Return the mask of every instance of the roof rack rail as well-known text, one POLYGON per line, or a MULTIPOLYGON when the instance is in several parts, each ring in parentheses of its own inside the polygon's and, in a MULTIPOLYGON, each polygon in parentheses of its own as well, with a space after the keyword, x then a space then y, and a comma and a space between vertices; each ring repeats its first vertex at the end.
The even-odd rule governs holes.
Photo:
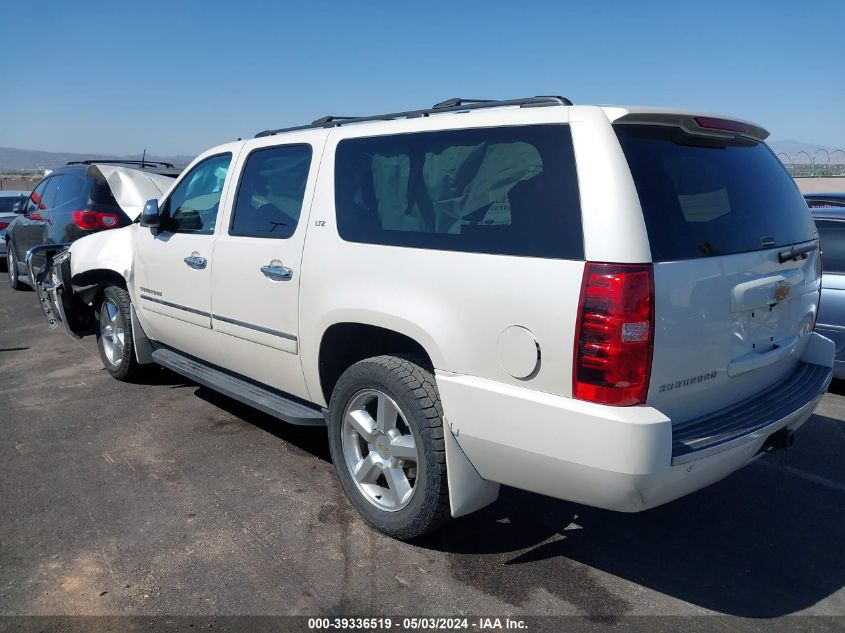
POLYGON ((333 122, 349 120, 357 118, 358 117, 343 116, 329 115, 317 119, 311 122, 311 126, 318 126, 333 122))
POLYGON ((425 117, 434 114, 510 106, 527 107, 537 107, 563 105, 569 106, 574 104, 568 99, 560 96, 537 96, 532 97, 508 100, 490 100, 453 98, 436 104, 431 108, 360 117, 327 116, 317 119, 310 124, 263 131, 256 134, 255 138, 270 136, 286 132, 309 129, 335 127, 352 123, 409 118, 425 117))
POLYGON ((472 99, 455 97, 436 104, 431 108, 437 110, 447 108, 451 108, 467 104, 476 103, 474 104, 483 103, 493 103, 495 100, 481 99, 472 99))
POLYGON ((171 163, 162 161, 142 160, 100 159, 88 159, 86 160, 70 161, 66 163, 67 166, 74 165, 110 164, 121 164, 147 166, 154 167, 175 168, 175 165, 171 163))

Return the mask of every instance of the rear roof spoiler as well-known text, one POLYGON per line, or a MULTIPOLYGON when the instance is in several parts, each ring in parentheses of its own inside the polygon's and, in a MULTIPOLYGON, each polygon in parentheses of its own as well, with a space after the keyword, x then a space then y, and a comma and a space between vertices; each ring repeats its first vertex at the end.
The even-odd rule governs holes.
POLYGON ((613 124, 634 124, 668 126, 679 127, 689 134, 731 139, 741 137, 749 138, 758 141, 763 141, 769 136, 769 132, 760 126, 743 120, 716 115, 712 115, 676 112, 648 112, 630 111, 613 118, 612 112, 608 112, 613 124))

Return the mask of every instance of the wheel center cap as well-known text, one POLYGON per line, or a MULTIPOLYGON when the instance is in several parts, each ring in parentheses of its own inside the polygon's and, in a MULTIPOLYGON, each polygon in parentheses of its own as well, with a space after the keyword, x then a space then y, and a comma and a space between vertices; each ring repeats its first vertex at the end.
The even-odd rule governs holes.
POLYGON ((386 435, 382 435, 377 437, 375 441, 375 446, 380 456, 384 458, 390 458, 390 438, 386 435))

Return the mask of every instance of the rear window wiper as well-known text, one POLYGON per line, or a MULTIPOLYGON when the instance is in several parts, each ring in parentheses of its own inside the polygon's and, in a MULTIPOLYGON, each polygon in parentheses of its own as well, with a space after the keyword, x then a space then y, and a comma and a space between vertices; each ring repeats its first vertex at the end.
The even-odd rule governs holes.
POLYGON ((782 251, 778 253, 778 259, 780 263, 785 263, 786 261, 795 260, 799 258, 805 259, 808 253, 817 249, 817 243, 814 241, 809 243, 793 246, 789 249, 782 251))

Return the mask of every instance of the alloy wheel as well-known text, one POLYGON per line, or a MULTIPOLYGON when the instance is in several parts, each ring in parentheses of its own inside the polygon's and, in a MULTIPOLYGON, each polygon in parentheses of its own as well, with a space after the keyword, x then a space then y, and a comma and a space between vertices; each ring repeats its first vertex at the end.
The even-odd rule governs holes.
POLYGON ((7 247, 8 251, 7 262, 7 268, 10 282, 13 287, 16 285, 18 272, 17 267, 17 261, 10 243, 7 247))
POLYGON ((114 366, 119 366, 123 359, 125 347, 125 329, 122 316, 119 308, 115 302, 110 299, 106 299, 103 303, 100 310, 100 334, 104 353, 109 363, 114 366))
POLYGON ((377 389, 365 389, 357 393, 350 399, 344 412, 341 437, 345 463, 357 487, 367 501, 382 510, 394 512, 402 509, 409 504, 415 491, 419 455, 416 440, 402 411, 391 397, 377 389))

